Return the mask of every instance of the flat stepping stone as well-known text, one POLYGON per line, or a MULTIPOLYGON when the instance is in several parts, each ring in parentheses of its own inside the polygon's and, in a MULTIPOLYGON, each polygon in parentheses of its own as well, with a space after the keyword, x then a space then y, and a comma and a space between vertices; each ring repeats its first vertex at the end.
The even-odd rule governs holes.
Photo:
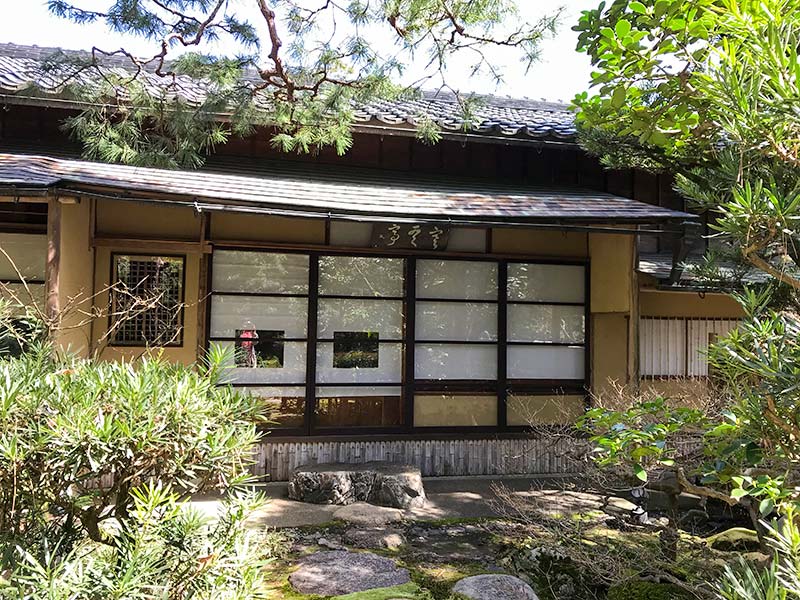
POLYGON ((489 574, 470 577, 459 580, 453 588, 453 592, 464 596, 472 600, 527 600, 539 600, 532 588, 526 583, 520 579, 509 575, 495 575, 489 574))
POLYGON ((381 526, 402 520, 404 516, 403 511, 399 509, 373 505, 363 502, 359 502, 338 509, 332 514, 333 518, 345 521, 352 524, 366 526, 381 526))
POLYGON ((303 594, 314 594, 324 596, 337 596, 381 588, 391 587, 411 582, 408 570, 397 567, 393 560, 370 553, 361 553, 345 551, 325 551, 312 554, 301 559, 298 563, 298 569, 289 576, 289 582, 296 591, 303 594))

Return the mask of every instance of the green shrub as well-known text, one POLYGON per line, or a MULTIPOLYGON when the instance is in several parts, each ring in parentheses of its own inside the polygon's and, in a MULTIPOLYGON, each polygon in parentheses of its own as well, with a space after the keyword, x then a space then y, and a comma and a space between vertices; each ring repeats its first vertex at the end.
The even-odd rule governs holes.
POLYGON ((610 588, 607 596, 608 600, 691 600, 692 596, 675 585, 642 581, 631 581, 613 586, 610 588))
POLYGON ((224 356, 216 351, 204 366, 192 367, 172 364, 161 358, 145 358, 135 363, 106 362, 54 356, 53 352, 42 346, 19 357, 0 361, 0 531, 4 536, 29 535, 34 528, 53 526, 52 514, 63 517, 57 522, 70 529, 81 528, 93 541, 104 541, 103 524, 111 520, 125 520, 132 505, 131 490, 146 484, 168 486, 185 495, 212 488, 227 489, 247 480, 253 445, 259 438, 256 425, 262 410, 258 400, 218 384, 224 356))

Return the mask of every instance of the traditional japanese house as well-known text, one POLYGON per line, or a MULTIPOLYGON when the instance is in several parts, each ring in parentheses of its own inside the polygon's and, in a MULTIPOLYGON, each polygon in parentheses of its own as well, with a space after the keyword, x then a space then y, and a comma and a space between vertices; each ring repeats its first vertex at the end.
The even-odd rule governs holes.
POLYGON ((486 96, 476 111, 480 121, 464 131, 454 97, 430 94, 417 101, 375 103, 359 108, 354 147, 343 158, 328 150, 312 156, 284 155, 270 148, 268 131, 224 144, 200 171, 174 171, 87 162, 59 126, 82 108, 80 102, 49 86, 37 60, 53 50, 0 44, 0 248, 0 274, 6 290, 37 302, 64 321, 59 343, 77 353, 119 361, 157 350, 170 360, 191 363, 216 343, 233 349, 228 382, 270 405, 274 423, 259 452, 258 469, 275 479, 286 479, 292 467, 307 462, 390 460, 418 463, 426 475, 558 472, 563 468, 556 449, 530 439, 529 423, 568 423, 610 385, 703 385, 708 371, 702 353, 710 338, 732 326, 741 313, 730 297, 693 288, 679 273, 683 254, 690 250, 685 223, 703 221, 685 211, 668 178, 635 171, 607 171, 576 145, 573 116, 563 104, 486 96), (444 129, 441 143, 427 146, 416 139, 414 122, 421 117, 432 118, 444 129), (160 289, 164 301, 125 313, 143 289, 160 289), (91 309, 104 316, 85 320, 91 309))

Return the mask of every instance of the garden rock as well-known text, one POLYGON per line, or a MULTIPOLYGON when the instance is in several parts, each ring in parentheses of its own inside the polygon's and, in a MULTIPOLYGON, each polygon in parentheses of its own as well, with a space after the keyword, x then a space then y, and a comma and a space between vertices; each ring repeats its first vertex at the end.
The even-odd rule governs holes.
POLYGON ((520 579, 507 575, 479 575, 462 579, 456 583, 452 591, 472 600, 496 600, 500 599, 509 600, 538 600, 537 596, 531 587, 520 579))
POLYGON ((288 489, 290 498, 310 503, 346 505, 361 501, 379 505, 405 509, 423 507, 426 499, 420 471, 415 467, 384 462, 372 462, 359 465, 336 463, 300 466, 294 470, 288 489))
POLYGON ((724 552, 752 552, 760 550, 760 544, 756 532, 747 528, 735 527, 721 532, 707 538, 707 542, 712 549, 724 552))
POLYGON ((402 520, 404 515, 402 511, 396 508, 377 506, 362 502, 360 502, 337 509, 332 515, 334 519, 342 520, 355 525, 375 527, 402 520))
POLYGON ((409 571, 398 567, 392 560, 369 553, 360 553, 345 551, 324 551, 306 556, 299 561, 297 570, 289 576, 289 582, 296 591, 302 594, 314 594, 322 596, 335 596, 400 585, 410 582, 409 571))
POLYGON ((404 545, 406 541, 404 537, 398 530, 394 529, 378 527, 379 528, 361 529, 351 529, 345 532, 344 537, 344 541, 350 545, 359 548, 374 549, 372 548, 394 550, 404 545))

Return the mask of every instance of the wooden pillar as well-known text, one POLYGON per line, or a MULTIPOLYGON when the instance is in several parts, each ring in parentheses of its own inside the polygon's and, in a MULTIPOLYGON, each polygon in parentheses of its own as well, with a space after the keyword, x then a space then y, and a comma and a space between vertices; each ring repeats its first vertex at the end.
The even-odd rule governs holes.
POLYGON ((59 280, 61 253, 61 205, 56 197, 48 200, 47 229, 47 251, 46 274, 46 300, 45 311, 46 315, 51 321, 51 327, 58 328, 58 320, 61 308, 59 294, 59 280))

